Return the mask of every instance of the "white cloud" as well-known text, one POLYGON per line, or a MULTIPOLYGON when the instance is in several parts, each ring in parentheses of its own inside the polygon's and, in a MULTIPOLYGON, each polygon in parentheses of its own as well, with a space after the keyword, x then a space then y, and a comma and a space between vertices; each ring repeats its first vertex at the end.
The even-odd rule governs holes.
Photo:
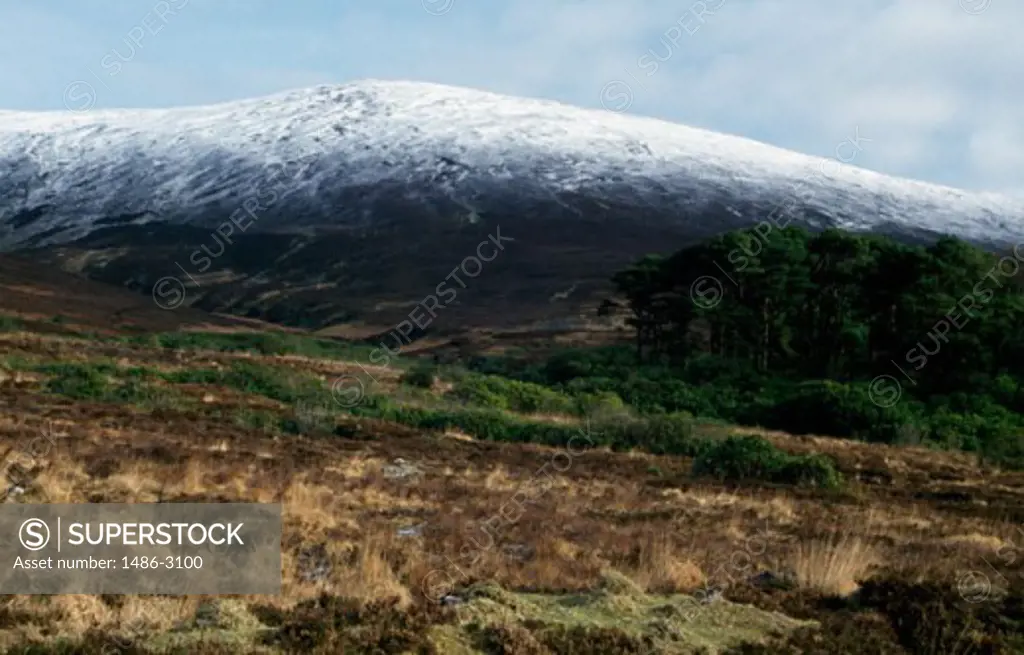
MULTIPOLYGON (((283 10, 278 2, 217 4, 211 0, 190 0, 195 5, 147 45, 135 68, 100 98, 100 106, 199 103, 260 94, 320 82, 372 77, 420 79, 556 99, 598 109, 603 85, 621 79, 635 88, 631 111, 741 135, 825 157, 857 129, 871 140, 857 163, 888 173, 977 189, 1024 192, 1022 113, 1024 106, 1024 40, 1015 33, 1024 22, 1024 3, 996 0, 981 14, 969 15, 956 0, 848 0, 834 4, 810 0, 516 0, 489 2, 457 0, 449 13, 432 17, 414 0, 337 4, 313 1, 283 10), (652 53, 662 60, 649 76, 652 53), (701 6, 715 9, 698 22, 701 6)), ((64 85, 83 76, 81 66, 113 48, 144 11, 111 10, 107 25, 97 9, 86 15, 79 5, 53 0, 46 10, 9 7, 0 0, 1 55, 20 64, 0 70, 0 106, 57 108, 64 85)))

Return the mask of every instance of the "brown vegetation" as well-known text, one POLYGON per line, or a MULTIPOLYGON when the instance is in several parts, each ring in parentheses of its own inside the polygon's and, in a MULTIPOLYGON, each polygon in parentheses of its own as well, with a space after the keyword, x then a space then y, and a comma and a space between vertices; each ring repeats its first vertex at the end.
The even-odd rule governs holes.
MULTIPOLYGON (((1024 502, 1024 474, 981 468, 966 455, 774 434, 764 435, 790 452, 821 451, 835 456, 851 484, 840 492, 770 486, 733 487, 689 477, 687 458, 596 450, 570 456, 553 449, 423 433, 399 425, 341 414, 331 419, 347 437, 276 433, 241 420, 257 411, 287 417, 294 409, 264 397, 209 385, 178 385, 175 399, 155 409, 61 397, 45 392, 45 376, 12 369, 0 377, 0 452, 8 479, 17 465, 20 490, 5 502, 148 502, 210 499, 283 503, 284 518, 282 596, 217 599, 219 622, 250 647, 258 642, 271 652, 410 652, 431 647, 414 633, 425 626, 448 626, 454 619, 437 606, 443 593, 465 594, 481 582, 522 593, 611 593, 617 598, 689 592, 702 599, 713 588, 730 600, 821 622, 821 628, 799 633, 786 649, 803 643, 807 652, 845 652, 856 644, 878 649, 861 652, 984 652, 982 635, 997 625, 984 611, 1007 617, 1021 597, 1024 502), (363 635, 390 630, 396 635, 394 650, 362 651, 353 634, 333 623, 314 635, 308 629, 347 611, 363 635), (27 453, 26 445, 44 432, 56 438, 46 452, 27 453), (394 475, 398 459, 415 468, 416 475, 394 475), (899 632, 912 619, 918 640, 899 632)), ((153 635, 196 623, 206 600, 198 598, 56 596, 49 600, 16 596, 0 601, 0 639, 4 648, 63 636, 102 647, 104 635, 153 635)), ((110 361, 165 370, 225 366, 241 356, 318 375, 326 382, 346 368, 345 363, 221 353, 180 353, 30 331, 0 333, 0 360, 110 361)), ((495 624, 475 636, 478 652, 581 652, 581 644, 601 644, 599 652, 643 652, 644 638, 603 627, 527 624, 514 621, 495 624)), ((190 652, 230 652, 193 640, 190 652)))

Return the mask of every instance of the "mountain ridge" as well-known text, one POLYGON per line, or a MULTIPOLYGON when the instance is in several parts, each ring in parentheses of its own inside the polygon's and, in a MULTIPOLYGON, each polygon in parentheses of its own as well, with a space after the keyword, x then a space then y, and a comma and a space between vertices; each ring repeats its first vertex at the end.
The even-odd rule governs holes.
POLYGON ((464 220, 520 212, 560 219, 582 216, 627 220, 633 211, 649 222, 675 224, 699 237, 757 223, 781 205, 793 209, 797 224, 864 231, 885 230, 916 239, 949 233, 976 243, 1007 245, 1024 236, 1024 200, 993 193, 968 192, 929 183, 891 177, 831 159, 805 155, 748 139, 648 118, 574 107, 560 103, 423 82, 367 80, 293 90, 264 97, 195 107, 64 112, 0 112, 0 192, 7 200, 0 208, 0 249, 68 244, 110 225, 170 224, 214 227, 256 192, 276 196, 269 206, 260 205, 259 231, 293 231, 306 227, 351 227, 391 220, 464 220))

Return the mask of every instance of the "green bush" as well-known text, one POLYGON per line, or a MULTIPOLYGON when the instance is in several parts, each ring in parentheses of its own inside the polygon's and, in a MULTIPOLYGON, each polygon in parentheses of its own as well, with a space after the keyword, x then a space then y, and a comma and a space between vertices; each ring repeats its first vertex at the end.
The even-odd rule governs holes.
POLYGON ((731 436, 708 447, 695 460, 692 467, 693 476, 712 477, 724 480, 769 479, 782 465, 786 455, 765 439, 754 436, 731 436))
POLYGON ((593 445, 586 438, 580 438, 586 433, 584 429, 576 426, 537 421, 511 416, 499 410, 480 408, 438 409, 397 405, 382 397, 371 397, 363 404, 348 410, 355 415, 389 420, 423 430, 441 431, 456 429, 482 440, 540 444, 560 447, 572 444, 573 451, 593 445))
POLYGON ((917 406, 906 399, 889 408, 875 403, 867 384, 846 384, 828 380, 799 383, 777 402, 767 406, 760 422, 763 426, 796 434, 815 434, 839 437, 852 437, 878 442, 892 443, 897 440, 902 425, 917 420, 914 410, 917 406))
POLYGON ((103 365, 75 364, 61 364, 39 367, 39 371, 51 375, 44 386, 48 392, 65 396, 76 399, 101 401, 109 394, 112 388, 111 373, 114 368, 103 365))
POLYGON ((831 459, 819 454, 805 455, 793 455, 780 450, 763 438, 749 435, 734 435, 720 441, 713 442, 702 448, 695 458, 692 469, 692 474, 699 477, 713 477, 723 481, 736 482, 758 480, 767 482, 826 488, 838 488, 842 483, 842 478, 831 459))
POLYGON ((416 364, 404 373, 400 378, 400 382, 407 385, 420 388, 429 389, 433 387, 437 377, 437 368, 431 362, 421 361, 416 364))
POLYGON ((669 454, 687 456, 693 456, 700 452, 705 440, 694 437, 694 426, 692 416, 687 413, 674 413, 663 415, 644 417, 619 416, 591 422, 592 431, 600 435, 602 444, 607 445, 616 450, 640 449, 659 454, 669 454))
POLYGON ((500 409, 525 413, 550 413, 573 414, 578 413, 578 407, 573 398, 538 384, 473 373, 469 373, 456 380, 452 389, 448 392, 449 396, 467 404, 494 409, 500 409))
POLYGON ((771 374, 753 371, 748 362, 709 355, 696 355, 676 366, 645 363, 637 365, 633 351, 619 347, 560 352, 539 366, 523 360, 492 358, 474 365, 480 370, 501 371, 516 377, 517 381, 476 377, 462 383, 456 393, 468 403, 479 406, 520 411, 511 389, 513 384, 548 385, 574 401, 574 413, 593 417, 614 416, 625 424, 612 430, 621 434, 615 443, 642 443, 679 453, 679 445, 638 435, 638 425, 617 416, 634 412, 647 417, 686 411, 700 419, 771 428, 796 434, 815 434, 897 444, 924 444, 973 452, 993 463, 1024 468, 1024 386, 1019 378, 1006 374, 978 380, 971 392, 919 398, 911 395, 915 387, 904 385, 904 396, 890 407, 875 401, 868 381, 801 380, 796 373, 782 371, 771 374), (623 413, 616 398, 626 406, 623 413))
POLYGON ((574 396, 576 404, 576 413, 594 418, 622 416, 628 415, 628 409, 622 398, 612 391, 597 391, 595 392, 585 392, 574 396))
POLYGON ((611 378, 624 377, 623 374, 637 369, 634 352, 631 348, 614 347, 566 350, 553 355, 535 372, 527 371, 537 381, 552 385, 569 383, 573 380, 584 378, 611 378))
POLYGON ((319 405, 330 405, 329 392, 318 380, 290 369, 269 366, 244 361, 234 363, 228 370, 200 369, 185 369, 164 375, 164 379, 170 382, 182 384, 197 384, 225 386, 242 392, 260 395, 285 403, 292 404, 303 402, 319 405))
POLYGON ((837 489, 843 485, 843 479, 841 473, 837 470, 834 460, 822 454, 810 454, 808 455, 788 455, 783 459, 780 467, 771 481, 802 486, 815 486, 827 489, 837 489))
POLYGON ((653 452, 692 456, 701 450, 704 440, 695 437, 692 418, 687 414, 675 414, 643 418, 624 416, 612 416, 586 422, 579 426, 532 420, 510 415, 500 410, 485 408, 467 408, 439 409, 396 405, 385 397, 372 396, 365 403, 350 410, 351 414, 389 420, 420 429, 439 431, 457 429, 482 440, 541 444, 560 447, 571 446, 574 451, 589 447, 606 446, 616 450, 641 449, 653 452))

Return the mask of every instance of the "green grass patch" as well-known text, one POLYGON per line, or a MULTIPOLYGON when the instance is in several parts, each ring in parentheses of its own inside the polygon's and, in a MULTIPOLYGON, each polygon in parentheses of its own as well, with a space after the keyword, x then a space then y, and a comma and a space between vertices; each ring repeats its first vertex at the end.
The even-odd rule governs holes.
POLYGON ((695 421, 687 414, 677 414, 648 417, 631 417, 623 415, 611 415, 569 424, 530 419, 490 407, 423 407, 402 405, 385 396, 371 396, 362 404, 349 410, 353 415, 392 421, 418 429, 432 431, 458 430, 481 440, 539 444, 557 447, 570 447, 574 450, 605 446, 617 451, 635 449, 664 454, 693 456, 702 451, 706 440, 695 435, 695 421))
POLYGON ((474 373, 466 373, 456 378, 448 394, 451 398, 468 404, 495 409, 526 413, 541 413, 577 415, 581 413, 580 404, 570 396, 539 384, 509 379, 497 376, 474 373))
POLYGON ((296 334, 273 332, 241 332, 231 333, 183 331, 145 335, 137 335, 116 338, 122 343, 174 350, 210 350, 220 352, 248 352, 264 355, 294 355, 333 360, 367 361, 373 348, 363 344, 357 344, 296 334))
POLYGON ((289 404, 304 402, 327 406, 331 403, 330 393, 319 380, 313 377, 285 367, 269 366, 253 362, 239 361, 224 369, 185 369, 162 375, 166 381, 178 384, 195 384, 228 387, 244 393, 258 395, 289 404))
POLYGON ((30 369, 48 376, 44 384, 44 390, 49 393, 77 400, 107 403, 118 403, 150 408, 178 406, 186 400, 174 390, 158 384, 159 376, 157 372, 143 367, 120 368, 113 364, 102 362, 83 363, 65 363, 36 365, 30 369))
POLYGON ((238 410, 231 415, 231 421, 237 426, 244 429, 264 432, 270 434, 277 434, 279 426, 280 418, 277 414, 267 411, 246 408, 238 410))
POLYGON ((702 605, 694 597, 680 594, 664 596, 647 594, 618 574, 609 571, 605 583, 595 591, 568 595, 512 592, 488 584, 471 587, 466 593, 469 601, 457 607, 457 621, 452 625, 433 628, 434 637, 449 648, 447 652, 470 653, 661 653, 679 655, 686 653, 715 652, 762 640, 776 632, 783 635, 816 624, 722 600, 710 605, 702 605))
POLYGON ((25 326, 24 322, 17 318, 10 316, 0 314, 0 332, 11 332, 24 330, 25 326))

